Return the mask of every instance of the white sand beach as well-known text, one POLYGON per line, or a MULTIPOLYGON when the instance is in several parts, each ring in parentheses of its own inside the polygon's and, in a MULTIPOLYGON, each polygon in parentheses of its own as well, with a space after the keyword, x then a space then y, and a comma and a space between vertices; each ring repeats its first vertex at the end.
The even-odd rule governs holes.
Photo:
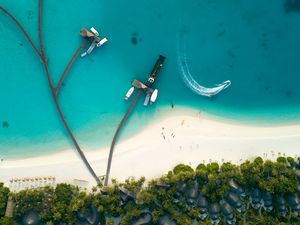
MULTIPOLYGON (((116 178, 121 181, 131 176, 139 177, 144 176, 149 179, 154 178, 166 173, 176 164, 183 163, 196 167, 199 163, 203 162, 207 163, 213 161, 221 162, 226 161, 230 161, 233 163, 240 163, 248 159, 252 159, 258 155, 266 159, 276 159, 279 155, 296 157, 300 155, 300 125, 288 126, 274 126, 268 127, 258 126, 242 125, 226 122, 192 110, 173 109, 167 116, 154 120, 156 121, 134 136, 126 140, 122 140, 116 145, 111 172, 111 178, 116 178)), ((68 182, 72 183, 73 179, 79 179, 88 180, 90 185, 95 185, 95 182, 81 161, 75 150, 71 148, 60 153, 47 156, 16 160, 6 160, 0 163, 0 180, 9 185, 9 179, 20 177, 54 176, 58 182, 68 182)), ((93 151, 86 151, 86 155, 96 173, 100 176, 105 174, 109 149, 108 147, 93 151)))

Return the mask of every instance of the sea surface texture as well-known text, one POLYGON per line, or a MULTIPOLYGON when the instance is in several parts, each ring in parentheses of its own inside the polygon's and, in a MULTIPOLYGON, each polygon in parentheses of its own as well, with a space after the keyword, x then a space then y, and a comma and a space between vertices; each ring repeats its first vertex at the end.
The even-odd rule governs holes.
MULTIPOLYGON (((298 124, 300 113, 300 1, 276 0, 154 0, 98 0, 43 0, 43 33, 45 49, 53 82, 57 82, 71 56, 82 41, 79 32, 82 27, 95 27, 100 33, 100 37, 107 37, 109 41, 86 57, 77 59, 63 84, 59 97, 59 101, 67 121, 84 149, 98 149, 110 143, 114 132, 129 104, 123 99, 133 79, 145 80, 160 53, 168 58, 154 86, 160 90, 157 101, 153 106, 144 107, 142 97, 122 134, 134 134, 153 121, 159 116, 162 109, 172 110, 172 106, 187 106, 223 118, 251 124, 298 124), (232 84, 212 98, 203 96, 196 92, 199 86, 210 88, 229 80, 232 84)), ((41 62, 16 26, 0 11, 0 158, 26 157, 56 152, 62 149, 72 147, 54 107, 41 62)), ((10 11, 24 26, 34 41, 38 46, 37 19, 37 0, 0 0, 0 5, 10 11)))

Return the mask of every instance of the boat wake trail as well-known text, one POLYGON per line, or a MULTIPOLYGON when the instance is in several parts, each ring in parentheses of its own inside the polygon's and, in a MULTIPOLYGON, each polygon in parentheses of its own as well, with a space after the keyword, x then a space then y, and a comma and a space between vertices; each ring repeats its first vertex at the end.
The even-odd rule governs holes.
POLYGON ((186 51, 184 43, 185 43, 183 40, 179 41, 177 51, 178 59, 178 63, 181 76, 186 85, 195 93, 199 95, 210 97, 216 95, 231 85, 231 81, 227 80, 220 84, 216 84, 215 87, 210 87, 210 88, 202 86, 195 80, 190 72, 188 62, 187 63, 186 51))

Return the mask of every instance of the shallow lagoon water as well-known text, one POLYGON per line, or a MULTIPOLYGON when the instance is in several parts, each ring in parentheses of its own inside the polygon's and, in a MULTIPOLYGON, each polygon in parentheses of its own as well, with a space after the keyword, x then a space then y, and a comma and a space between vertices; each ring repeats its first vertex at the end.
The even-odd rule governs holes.
MULTIPOLYGON (((55 84, 74 51, 80 44, 81 38, 78 34, 82 26, 93 26, 109 39, 107 45, 83 59, 78 58, 65 81, 59 97, 65 116, 79 141, 84 149, 95 149, 109 144, 115 130, 129 103, 123 101, 123 97, 134 78, 145 79, 159 54, 167 56, 166 63, 155 85, 159 90, 158 102, 154 106, 143 108, 141 99, 125 130, 127 135, 134 134, 159 116, 159 111, 166 106, 187 106, 222 118, 250 124, 298 124, 300 112, 300 69, 299 65, 300 51, 300 12, 286 12, 283 0, 260 1, 234 0, 225 1, 217 0, 166 0, 100 1, 45 0, 43 7, 43 31, 45 48, 49 61, 50 71, 55 84), (231 80, 231 86, 213 98, 202 97, 192 92, 183 82, 178 61, 179 50, 183 40, 190 70, 195 80, 205 86, 212 86, 225 80, 231 80)), ((0 126, 0 156, 6 158, 22 157, 59 151, 72 146, 66 135, 54 108, 41 63, 15 25, 0 13, 0 126)), ((37 44, 37 0, 0 0, 0 5, 12 12, 25 27, 33 39, 37 44)))

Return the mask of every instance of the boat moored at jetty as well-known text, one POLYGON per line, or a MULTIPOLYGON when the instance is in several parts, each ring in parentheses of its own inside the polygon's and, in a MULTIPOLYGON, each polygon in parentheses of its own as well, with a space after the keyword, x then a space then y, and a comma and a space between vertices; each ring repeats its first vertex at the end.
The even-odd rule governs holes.
POLYGON ((149 103, 152 104, 156 101, 158 94, 158 89, 153 90, 151 87, 155 81, 156 78, 159 72, 162 67, 165 60, 165 57, 161 55, 160 55, 155 64, 150 74, 145 83, 142 82, 138 80, 133 80, 132 84, 133 88, 132 86, 128 91, 125 96, 125 100, 128 100, 132 94, 134 90, 134 87, 145 92, 146 94, 146 96, 144 102, 144 106, 147 106, 149 103))
POLYGON ((131 87, 126 94, 124 99, 127 100, 130 98, 134 91, 134 87, 131 87))
POLYGON ((87 51, 81 54, 81 57, 85 57, 86 55, 91 54, 91 52, 96 48, 94 47, 99 47, 101 46, 109 40, 106 38, 100 38, 99 36, 99 32, 93 27, 91 27, 90 30, 85 29, 87 28, 82 28, 80 32, 80 34, 81 36, 86 38, 92 42, 90 46, 87 51))
POLYGON ((150 100, 152 103, 155 102, 158 94, 158 90, 157 89, 153 90, 152 88, 153 84, 155 81, 155 79, 160 71, 166 58, 164 56, 160 55, 155 64, 148 78, 145 83, 145 84, 135 79, 132 83, 132 87, 128 91, 126 94, 125 99, 127 98, 128 99, 132 94, 133 90, 132 88, 134 87, 138 89, 137 93, 131 103, 129 107, 121 121, 114 135, 110 149, 107 166, 104 184, 106 187, 108 184, 109 178, 112 161, 114 148, 117 140, 117 138, 130 113, 136 104, 139 98, 143 92, 146 93, 146 97, 144 103, 145 106, 147 106, 150 100))
POLYGON ((144 106, 147 106, 149 102, 151 94, 152 93, 147 93, 147 94, 144 101, 144 106))
POLYGON ((150 100, 150 104, 152 104, 156 101, 158 94, 158 89, 155 89, 152 94, 150 100))

